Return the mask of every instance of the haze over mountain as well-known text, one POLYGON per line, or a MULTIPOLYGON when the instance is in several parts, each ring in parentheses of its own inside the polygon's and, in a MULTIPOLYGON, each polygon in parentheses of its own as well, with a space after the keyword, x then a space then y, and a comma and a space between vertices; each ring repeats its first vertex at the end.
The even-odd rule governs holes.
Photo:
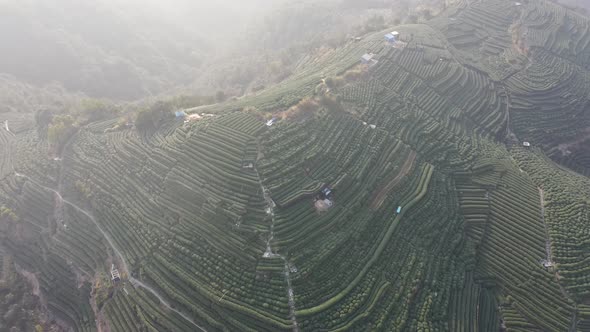
POLYGON ((18 1, 3 1, 0 10, 0 21, 4 52, 0 58, 0 71, 11 74, 23 82, 40 85, 56 81, 64 85, 68 90, 84 92, 91 96, 118 99, 135 99, 191 82, 208 57, 214 57, 240 39, 254 15, 263 15, 271 6, 259 6, 256 0, 235 2, 225 1, 189 1, 177 0, 164 3, 160 1, 78 1, 62 0, 49 2, 33 0, 18 1))
MULTIPOLYGON (((221 88, 239 91, 248 83, 268 75, 256 75, 278 57, 282 66, 287 67, 305 53, 326 44, 327 39, 333 45, 340 43, 371 15, 403 18, 410 7, 411 1, 394 2, 399 8, 392 14, 392 1, 357 2, 336 0, 287 2, 255 0, 237 1, 194 1, 176 0, 163 2, 158 0, 88 1, 58 0, 50 3, 38 0, 8 1, 0 2, 1 34, 5 51, 0 58, 0 72, 12 75, 18 81, 39 86, 56 82, 73 92, 80 92, 92 97, 120 100, 134 100, 171 91, 182 86, 206 92, 221 88)), ((286 73, 278 73, 279 77, 284 78, 286 73)))

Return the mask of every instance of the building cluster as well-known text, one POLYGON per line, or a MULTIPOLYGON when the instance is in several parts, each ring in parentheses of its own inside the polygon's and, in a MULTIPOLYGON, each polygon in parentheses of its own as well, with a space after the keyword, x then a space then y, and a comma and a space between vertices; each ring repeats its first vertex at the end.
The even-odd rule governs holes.
POLYGON ((399 37, 399 32, 395 31, 392 32, 385 35, 385 40, 390 43, 393 44, 397 42, 399 37))
MULTIPOLYGON (((408 43, 400 41, 400 33, 397 31, 393 31, 384 35, 385 41, 391 45, 395 48, 404 48, 408 43)), ((375 58, 375 54, 371 53, 365 53, 361 58, 361 63, 366 65, 370 65, 370 66, 374 65, 378 62, 375 58)))

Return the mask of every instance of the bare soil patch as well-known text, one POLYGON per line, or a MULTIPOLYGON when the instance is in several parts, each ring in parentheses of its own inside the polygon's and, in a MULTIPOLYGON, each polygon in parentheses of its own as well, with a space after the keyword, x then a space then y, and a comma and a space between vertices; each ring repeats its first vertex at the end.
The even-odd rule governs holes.
POLYGON ((401 180, 404 177, 409 173, 413 166, 416 158, 416 151, 411 151, 397 176, 388 183, 383 187, 378 190, 375 195, 370 206, 371 210, 377 210, 381 206, 385 199, 387 195, 401 180))

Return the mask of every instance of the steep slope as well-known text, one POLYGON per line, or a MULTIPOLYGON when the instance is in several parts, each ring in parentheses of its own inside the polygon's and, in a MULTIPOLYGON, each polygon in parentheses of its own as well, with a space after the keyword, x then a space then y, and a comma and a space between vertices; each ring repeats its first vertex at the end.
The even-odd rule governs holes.
POLYGON ((587 176, 590 171, 588 144, 589 140, 590 116, 588 109, 588 71, 590 47, 588 30, 590 26, 588 18, 574 11, 546 1, 529 1, 518 6, 508 1, 475 2, 448 18, 438 18, 431 24, 444 33, 462 62, 486 74, 505 90, 509 97, 509 126, 507 133, 510 140, 527 141, 543 148, 551 158, 587 176))
MULTIPOLYGON (((37 274, 51 311, 75 330, 90 330, 108 324, 111 331, 170 330, 225 330, 258 331, 302 330, 491 331, 503 328, 522 331, 584 331, 590 324, 586 270, 590 195, 587 176, 557 165, 550 157, 584 173, 585 150, 573 150, 569 159, 557 158, 554 150, 574 137, 562 129, 586 126, 584 51, 576 58, 557 50, 554 43, 533 46, 514 41, 516 27, 529 26, 531 37, 546 25, 533 25, 533 14, 561 24, 568 15, 578 20, 566 34, 575 37, 588 19, 541 0, 516 6, 512 1, 494 0, 457 4, 429 23, 395 27, 402 39, 393 45, 384 41, 380 31, 317 59, 308 59, 289 80, 258 93, 225 103, 186 110, 202 116, 196 121, 167 120, 151 135, 133 129, 111 130, 118 119, 90 123, 74 135, 59 158, 48 157, 48 145, 29 117, 18 130, 3 130, 0 139, 0 203, 21 217, 0 219, 5 230, 0 242, 21 268, 37 274), (375 64, 356 64, 367 51, 374 53, 375 64), (112 265, 121 272, 121 281, 109 282, 112 265), (544 95, 561 96, 568 102, 554 103, 544 95), (264 124, 272 115, 278 121, 270 126, 264 124), (526 138, 534 147, 520 147, 526 138)), ((17 113, 0 113, 0 121, 16 122, 17 113)))

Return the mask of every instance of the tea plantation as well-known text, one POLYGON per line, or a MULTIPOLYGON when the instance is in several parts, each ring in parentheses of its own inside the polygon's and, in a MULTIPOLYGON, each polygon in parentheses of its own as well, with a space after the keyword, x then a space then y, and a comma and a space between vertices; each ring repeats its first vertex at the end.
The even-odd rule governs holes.
POLYGON ((427 23, 398 26, 354 40, 322 57, 302 60, 296 73, 276 86, 219 104, 185 110, 202 116, 196 121, 174 119, 173 113, 153 134, 130 128, 111 130, 118 119, 99 120, 82 126, 56 155, 31 115, 0 113, 0 213, 0 257, 9 257, 19 269, 33 275, 51 318, 80 331, 590 331, 590 99, 590 18, 545 0, 526 1, 458 1, 427 23), (383 35, 394 28, 401 38, 393 45, 383 40, 383 35), (373 53, 374 63, 359 65, 362 54, 373 53))

